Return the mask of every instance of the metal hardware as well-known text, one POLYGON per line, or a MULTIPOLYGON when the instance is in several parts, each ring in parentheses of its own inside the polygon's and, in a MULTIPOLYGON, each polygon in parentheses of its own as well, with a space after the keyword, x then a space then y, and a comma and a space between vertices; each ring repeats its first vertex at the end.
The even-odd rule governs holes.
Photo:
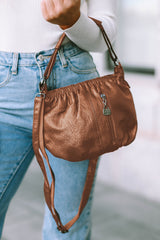
POLYGON ((114 62, 115 64, 115 66, 117 66, 121 63, 120 62, 118 59, 114 62))
POLYGON ((61 227, 62 226, 58 226, 57 228, 59 232, 60 231, 62 233, 67 233, 68 231, 68 230, 64 228, 63 230, 61 227))
POLYGON ((45 93, 42 93, 40 92, 36 94, 36 97, 40 96, 44 96, 42 97, 45 98, 45 93))
POLYGON ((103 101, 104 106, 103 110, 103 114, 106 116, 112 115, 111 114, 111 109, 107 106, 107 102, 106 95, 104 94, 100 94, 101 97, 103 101))
POLYGON ((111 115, 111 109, 110 111, 109 107, 103 109, 103 114, 106 116, 111 115))
POLYGON ((42 93, 45 88, 46 80, 43 78, 41 82, 39 84, 39 91, 42 93))
POLYGON ((38 57, 39 60, 42 61, 51 57, 51 55, 46 55, 48 56, 40 54, 38 57))
POLYGON ((39 55, 38 58, 40 61, 43 61, 43 55, 39 55))

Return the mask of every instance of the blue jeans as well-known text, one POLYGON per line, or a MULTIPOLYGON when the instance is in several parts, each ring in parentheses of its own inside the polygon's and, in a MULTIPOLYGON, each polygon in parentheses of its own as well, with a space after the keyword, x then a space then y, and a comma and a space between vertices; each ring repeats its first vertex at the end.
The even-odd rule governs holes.
MULTIPOLYGON (((0 52, 0 236, 1 238, 5 216, 10 202, 21 182, 34 155, 32 144, 32 129, 33 107, 35 94, 39 92, 39 82, 43 79, 43 75, 51 55, 55 49, 51 49, 46 51, 42 51, 37 53, 20 53, 0 52)), ((55 174, 56 181, 55 204, 56 208, 60 214, 62 222, 64 224, 72 218, 77 213, 85 181, 88 164, 88 160, 74 163, 57 158, 48 153, 52 168, 55 174)), ((71 41, 60 48, 57 57, 56 62, 47 83, 49 90, 69 85, 97 77, 98 73, 91 57, 89 53, 79 48, 71 41)), ((58 231, 55 223, 47 207, 45 207, 45 213, 43 229, 43 240, 89 240, 91 233, 91 209, 94 186, 93 186, 89 200, 85 208, 78 221, 72 227, 68 233, 63 234, 58 231)))

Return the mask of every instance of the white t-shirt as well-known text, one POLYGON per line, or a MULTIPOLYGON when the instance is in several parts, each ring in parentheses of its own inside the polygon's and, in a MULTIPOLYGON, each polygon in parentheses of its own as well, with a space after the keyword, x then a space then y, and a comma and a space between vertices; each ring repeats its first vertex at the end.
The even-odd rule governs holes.
MULTIPOLYGON (((0 0, 0 51, 17 52, 37 52, 43 50, 47 50, 55 47, 56 44, 63 31, 59 26, 48 22, 43 18, 41 10, 41 0, 0 0)), ((117 0, 86 0, 87 4, 87 14, 81 11, 81 15, 77 22, 71 27, 66 30, 65 31, 68 38, 80 47, 88 51, 92 51, 101 52, 106 50, 106 46, 101 33, 97 25, 87 16, 91 16, 100 20, 103 22, 103 25, 111 41, 113 41, 115 37, 116 31, 116 6, 117 0)), ((84 0, 82 0, 81 6, 84 2, 84 0)))

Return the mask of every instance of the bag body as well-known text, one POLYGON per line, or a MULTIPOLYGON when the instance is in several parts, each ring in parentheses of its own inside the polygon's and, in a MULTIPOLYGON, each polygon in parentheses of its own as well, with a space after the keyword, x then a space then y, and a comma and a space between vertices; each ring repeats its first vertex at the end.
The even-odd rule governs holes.
POLYGON ((65 37, 65 32, 61 37, 51 57, 44 74, 44 80, 40 85, 40 91, 39 95, 35 97, 34 107, 33 130, 33 146, 36 157, 44 176, 44 193, 46 202, 57 225, 58 230, 63 233, 67 232, 72 225, 77 221, 87 203, 93 183, 98 157, 103 154, 114 151, 120 147, 130 144, 135 138, 137 130, 137 120, 135 108, 129 84, 125 81, 123 69, 116 55, 100 21, 92 18, 100 28, 108 48, 109 54, 115 66, 113 74, 108 75, 70 85, 49 91, 48 92, 46 82, 50 75, 55 62, 57 53, 65 37), (45 149, 46 148, 55 156, 73 162, 89 159, 88 171, 86 176, 86 180, 78 212, 76 216, 64 225, 61 221, 60 217, 54 205, 55 179, 54 173, 50 165, 45 149), (46 159, 53 182, 49 184, 44 163, 42 158, 46 159))
POLYGON ((44 102, 45 106, 44 111, 44 143, 46 148, 55 156, 71 161, 80 161, 96 157, 108 152, 112 152, 122 146, 130 144, 134 139, 137 131, 136 116, 132 95, 129 89, 128 83, 124 79, 123 68, 119 65, 115 67, 115 74, 97 78, 73 85, 49 91, 46 90, 44 102))

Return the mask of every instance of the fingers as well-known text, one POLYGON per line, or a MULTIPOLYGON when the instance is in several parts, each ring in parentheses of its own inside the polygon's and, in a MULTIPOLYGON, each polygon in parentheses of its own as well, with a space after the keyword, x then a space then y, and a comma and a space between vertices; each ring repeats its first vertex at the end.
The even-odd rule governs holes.
POLYGON ((68 8, 73 8, 74 6, 78 6, 76 7, 80 6, 80 4, 81 0, 62 0, 64 1, 64 6, 65 4, 66 8, 70 9, 68 8))
POLYGON ((80 13, 80 1, 82 0, 42 0, 41 5, 42 13, 44 18, 48 21, 54 24, 63 25, 71 25, 75 23, 79 17, 80 13))
POLYGON ((54 1, 50 0, 42 0, 41 2, 41 6, 43 17, 47 20, 49 20, 52 16, 53 12, 55 8, 54 1))

